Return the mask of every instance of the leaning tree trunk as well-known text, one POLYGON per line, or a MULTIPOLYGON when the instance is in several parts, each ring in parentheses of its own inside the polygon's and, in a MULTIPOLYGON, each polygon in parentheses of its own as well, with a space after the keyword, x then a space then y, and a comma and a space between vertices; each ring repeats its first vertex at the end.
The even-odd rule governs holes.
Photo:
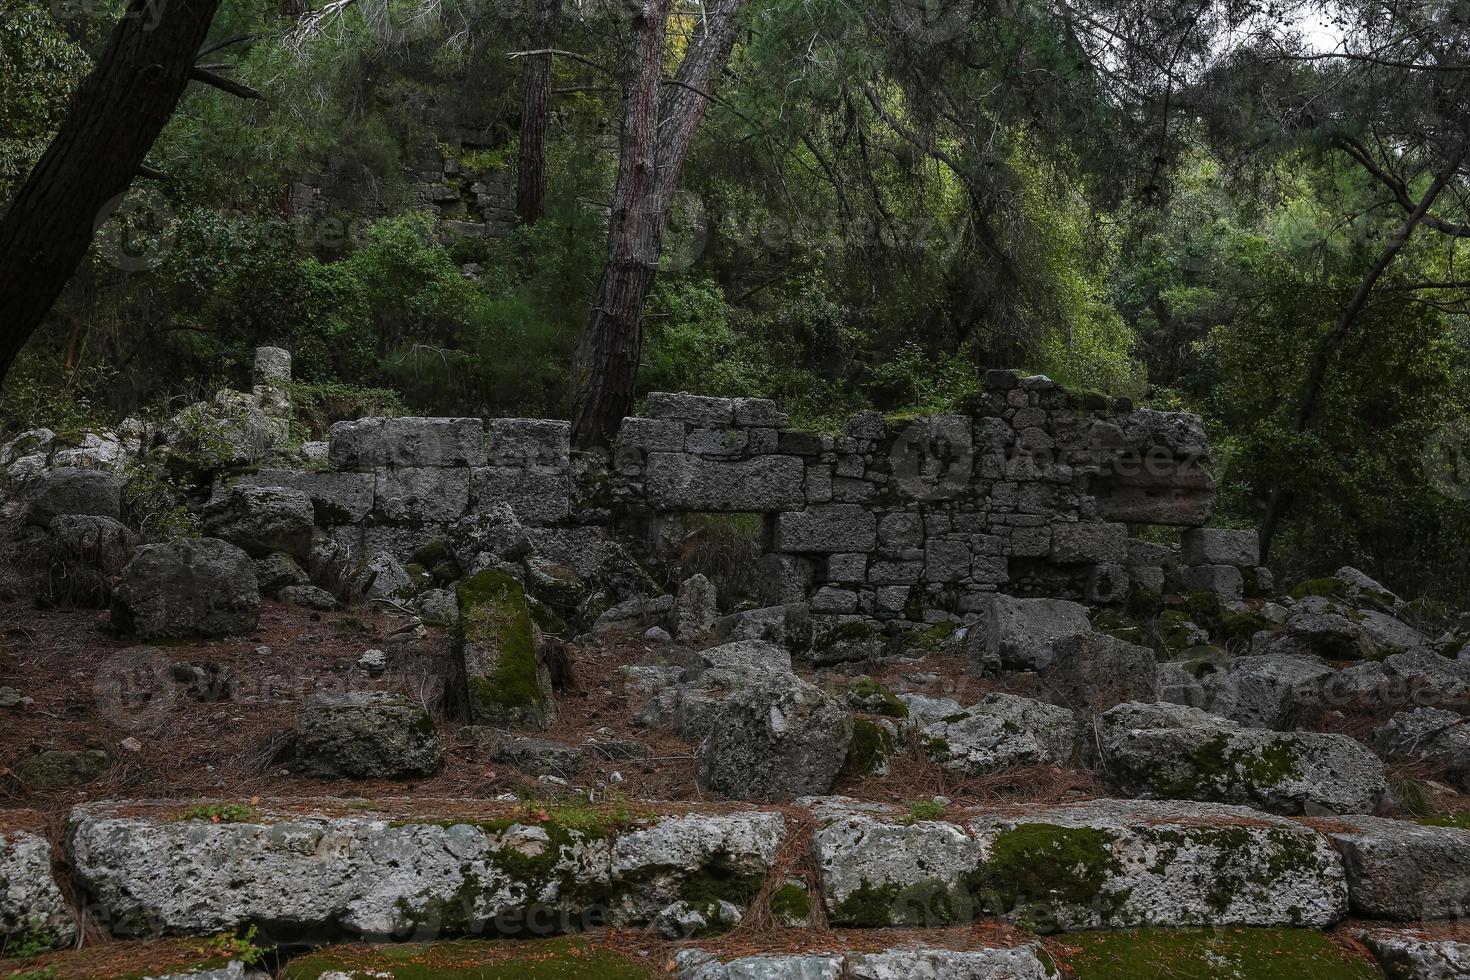
POLYGON ((13 199, 0 224, 0 383, 86 254, 95 231, 115 209, 181 97, 220 0, 131 0, 91 74, 81 82, 58 132, 13 199))
POLYGON ((527 56, 523 70, 523 102, 517 174, 517 216, 521 223, 531 226, 543 215, 547 182, 545 152, 552 83, 552 53, 559 14, 559 0, 538 0, 529 48, 548 52, 527 56))
POLYGON ((641 358, 643 313, 657 272, 665 224, 680 175, 710 101, 709 88, 714 75, 728 60, 735 32, 734 16, 746 0, 715 0, 703 10, 699 33, 689 45, 674 79, 663 82, 660 65, 669 0, 642 0, 634 15, 618 175, 613 196, 607 261, 574 357, 573 441, 579 448, 610 445, 632 405, 638 366, 641 358))
MULTIPOLYGON (((1332 330, 1323 337, 1314 355, 1291 426, 1291 431, 1296 434, 1304 432, 1314 419, 1329 365, 1364 308, 1373 288, 1426 217, 1431 206, 1452 180, 1468 150, 1463 144, 1454 154, 1446 167, 1438 173, 1404 223, 1389 240, 1376 258, 1340 315, 1332 330)), ((1269 495, 1267 507, 1259 533, 1259 551, 1262 563, 1268 559, 1272 542, 1291 498, 1290 492, 1278 481, 1269 495)))

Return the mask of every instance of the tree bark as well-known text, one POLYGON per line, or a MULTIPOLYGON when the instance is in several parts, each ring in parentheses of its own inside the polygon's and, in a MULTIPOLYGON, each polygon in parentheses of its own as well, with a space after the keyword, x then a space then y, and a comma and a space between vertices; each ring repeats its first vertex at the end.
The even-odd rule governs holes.
MULTIPOLYGON (((1364 308, 1372 290, 1420 224, 1424 222, 1430 208, 1455 175, 1466 154, 1466 147, 1462 144, 1445 168, 1438 173, 1404 223, 1386 243, 1342 311, 1333 329, 1324 336, 1319 344, 1303 387, 1297 411, 1292 420, 1291 431, 1296 434, 1306 431, 1314 418, 1328 367, 1364 308)), ((1259 535, 1261 562, 1267 561, 1273 539, 1291 496, 1278 480, 1270 495, 1259 535)))
MULTIPOLYGON (((552 86, 552 53, 528 56, 523 67, 523 101, 517 174, 517 217, 522 224, 532 225, 543 216, 547 182, 545 156, 547 127, 552 86)), ((554 45, 560 6, 559 0, 538 0, 529 48, 549 51, 554 45)))
POLYGON ((80 84, 58 133, 20 188, 0 223, 0 383, 84 257, 95 231, 114 211, 185 90, 220 0, 131 0, 93 70, 80 84))
POLYGON ((678 181, 709 103, 711 80, 728 59, 735 33, 734 17, 746 0, 716 0, 705 7, 699 32, 689 45, 674 79, 663 82, 661 64, 670 0, 639 0, 634 10, 623 100, 624 112, 619 165, 609 224, 608 258, 573 359, 572 439, 579 448, 610 445, 632 405, 643 338, 642 317, 657 272, 665 225, 678 181))

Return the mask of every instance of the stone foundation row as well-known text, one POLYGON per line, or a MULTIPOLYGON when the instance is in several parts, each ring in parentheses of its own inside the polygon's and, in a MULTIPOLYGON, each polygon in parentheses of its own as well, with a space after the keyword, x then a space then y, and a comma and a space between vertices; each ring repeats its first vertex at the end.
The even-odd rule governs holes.
MULTIPOLYGON (((526 809, 469 818, 464 803, 444 804, 445 818, 395 818, 359 804, 326 801, 272 814, 235 806, 185 809, 177 805, 88 805, 72 811, 64 846, 91 915, 117 936, 206 935, 257 925, 273 939, 356 936, 395 939, 572 931, 604 925, 650 927, 666 936, 684 936, 734 926, 775 866, 793 826, 783 810, 665 816, 526 809)), ((1099 800, 1064 807, 1012 809, 940 816, 837 798, 804 801, 817 825, 811 840, 827 919, 841 927, 938 926, 997 916, 1040 931, 1153 926, 1331 926, 1348 916, 1409 921, 1460 917, 1470 898, 1470 831, 1367 817, 1337 818, 1319 827, 1238 807, 1191 803, 1099 800)), ((0 925, 10 937, 27 934, 64 944, 77 932, 72 910, 52 877, 50 845, 35 833, 11 832, 0 857, 0 925)), ((788 876, 774 890, 773 911, 788 925, 803 926, 815 900, 808 882, 788 876)))

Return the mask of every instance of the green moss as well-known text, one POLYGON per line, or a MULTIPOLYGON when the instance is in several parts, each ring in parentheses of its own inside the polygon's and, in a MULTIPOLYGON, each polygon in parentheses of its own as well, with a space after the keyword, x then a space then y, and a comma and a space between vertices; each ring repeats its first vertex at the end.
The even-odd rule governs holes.
POLYGON ((1159 614, 1163 607, 1163 596, 1159 593, 1136 584, 1131 587, 1124 604, 1124 610, 1126 614, 1139 621, 1147 620, 1159 614))
POLYGON ((928 652, 933 652, 942 648, 945 642, 949 640, 959 628, 959 624, 951 621, 946 621, 910 633, 908 645, 912 648, 928 652))
POLYGON ((915 800, 909 802, 909 810, 903 822, 910 825, 920 821, 942 820, 946 813, 945 804, 932 800, 915 800))
POLYGON ((1229 927, 1216 929, 1146 929, 1072 934, 1067 937, 1068 951, 1063 963, 1078 980, 1136 980, 1140 977, 1167 977, 1171 980, 1283 980, 1369 980, 1382 976, 1373 964, 1335 944, 1330 937, 1318 931, 1302 929, 1229 927))
POLYGON ((692 907, 703 911, 712 918, 714 911, 721 902, 728 902, 742 909, 746 908, 760 891, 765 876, 760 872, 743 869, 733 862, 728 854, 722 851, 717 853, 696 872, 687 876, 680 882, 678 896, 692 907))
POLYGON ((339 972, 354 976, 379 976, 387 980, 651 980, 656 975, 649 967, 637 964, 620 952, 579 939, 519 941, 485 941, 469 940, 417 944, 327 947, 290 961, 283 974, 283 980, 317 980, 327 973, 339 972))
POLYGON ((1123 782, 1143 786, 1153 795, 1167 799, 1235 801, 1260 795, 1258 791, 1277 787, 1297 775, 1297 766, 1292 744, 1288 739, 1274 739, 1261 750, 1230 749, 1228 734, 1221 733, 1206 740, 1169 767, 1151 766, 1119 773, 1123 782))
POLYGON ((874 721, 859 718, 854 720, 853 733, 844 767, 846 771, 858 775, 867 775, 881 772, 894 750, 893 737, 886 727, 874 721))
POLYGON ((867 622, 859 620, 842 624, 833 628, 814 640, 813 647, 820 651, 828 650, 842 643, 852 643, 861 642, 869 639, 875 634, 875 630, 867 622))
POLYGON ((950 888, 944 881, 931 879, 904 886, 893 884, 875 886, 865 879, 860 886, 835 908, 830 918, 833 925, 873 928, 896 926, 943 926, 969 918, 970 904, 967 896, 950 888))
POLYGON ((436 537, 414 551, 410 558, 410 561, 427 569, 432 569, 444 563, 454 563, 455 559, 452 548, 446 538, 436 537))
POLYGON ((1248 642, 1258 632, 1276 630, 1278 627, 1265 617, 1255 613, 1223 611, 1220 617, 1219 629, 1222 636, 1227 642, 1248 642))
POLYGON ((1104 885, 1123 868, 1112 852, 1113 834, 1097 828, 1074 828, 1038 823, 1021 825, 996 836, 987 859, 970 877, 969 885, 980 906, 1013 918, 1039 931, 1054 931, 1053 915, 1060 906, 1080 906, 1096 910, 1106 925, 1126 898, 1128 892, 1104 892, 1104 885))
POLYGON ((1422 825, 1428 826, 1470 829, 1470 811, 1463 811, 1454 813, 1437 815, 1419 818, 1416 822, 1422 825))
POLYGON ((1319 596, 1339 600, 1345 599, 1350 589, 1345 582, 1334 577, 1325 577, 1300 582, 1290 590, 1289 594, 1293 599, 1298 600, 1311 596, 1319 596))
POLYGON ((1134 621, 1115 610, 1103 609, 1094 614, 1091 621, 1093 629, 1129 643, 1140 644, 1144 638, 1142 628, 1134 621))
POLYGON ((773 917, 778 924, 788 926, 806 926, 811 920, 811 899, 808 890, 800 883, 788 881, 773 894, 770 901, 770 909, 773 917))
POLYGON ((186 810, 176 817, 176 821, 202 820, 214 823, 253 823, 262 822, 262 816, 252 805, 238 804, 219 804, 197 805, 186 810))
POLYGON ((472 714, 476 721, 489 724, 542 726, 548 721, 549 703, 542 685, 533 639, 532 623, 522 587, 513 577, 489 568, 461 583, 458 588, 460 615, 456 631, 456 644, 465 664, 472 714))
POLYGON ((1199 628, 1185 611, 1170 609, 1159 614, 1155 623, 1155 631, 1162 645, 1169 651, 1182 651, 1193 645, 1196 632, 1199 628))
POLYGON ((902 719, 909 716, 909 709, 889 688, 870 678, 864 677, 858 680, 850 690, 850 698, 854 705, 873 714, 902 719))

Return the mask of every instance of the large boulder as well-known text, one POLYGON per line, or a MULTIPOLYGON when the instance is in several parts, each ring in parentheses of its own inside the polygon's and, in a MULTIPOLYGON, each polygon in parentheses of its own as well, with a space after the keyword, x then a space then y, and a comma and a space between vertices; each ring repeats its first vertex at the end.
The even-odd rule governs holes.
POLYGON ((285 554, 300 562, 308 561, 311 553, 314 512, 311 498, 300 490, 283 487, 244 485, 229 488, 214 496, 204 509, 204 527, 212 536, 231 542, 255 558, 262 558, 274 552, 285 554))
POLYGON ((986 696, 979 703, 922 729, 920 735, 928 755, 947 769, 969 775, 980 775, 1010 766, 1047 764, 1060 765, 1070 761, 1076 750, 1076 717, 1068 709, 1009 694, 995 693, 986 696))
POLYGON ((1249 727, 1284 729, 1292 728, 1300 718, 1320 706, 1323 688, 1335 673, 1330 665, 1318 657, 1290 654, 1268 654, 1237 659, 1225 670, 1209 675, 1207 682, 1211 698, 1210 711, 1249 727))
POLYGON ((1132 644, 1103 633, 1082 633, 1060 639, 1053 644, 1053 659, 1041 669, 1040 676, 1045 690, 1054 702, 1082 714, 1097 713, 1127 701, 1154 702, 1158 697, 1158 673, 1155 655, 1149 648, 1132 644))
POLYGON ((121 515, 122 480, 116 473, 101 469, 74 467, 58 467, 40 472, 27 484, 26 493, 29 500, 25 515, 26 523, 46 527, 57 515, 82 515, 108 518, 117 521, 121 515))
POLYGON ((781 800, 829 792, 847 755, 853 729, 851 714, 838 702, 814 686, 790 674, 753 685, 728 696, 718 710, 699 749, 699 785, 730 798, 781 800))
POLYGON ((319 694, 308 697, 298 720, 289 751, 292 769, 318 778, 379 779, 399 779, 430 775, 438 769, 443 759, 438 736, 427 710, 403 695, 384 691, 357 691, 338 694, 319 694))
POLYGON ((1463 919, 1470 910, 1470 830, 1457 827, 1427 826, 1411 821, 1362 816, 1336 819, 1325 831, 1343 856, 1353 911, 1362 917, 1404 920, 1463 919))
POLYGON ((981 622, 968 628, 965 644, 969 673, 993 673, 1003 669, 1035 670, 1050 662, 1054 654, 1054 644, 1063 639, 1092 631, 1087 607, 1061 599, 1019 598, 998 594, 986 601, 981 622))
POLYGON ((1242 727, 1198 709, 1179 705, 1130 703, 1117 706, 1100 716, 1100 741, 1104 770, 1109 783, 1128 796, 1246 804, 1281 814, 1373 813, 1387 793, 1383 764, 1368 748, 1345 735, 1307 732, 1281 733, 1242 727))
POLYGON ((1380 933, 1370 933, 1362 938, 1365 944, 1377 959, 1388 980, 1461 980, 1470 975, 1470 943, 1447 939, 1426 938, 1415 935, 1395 935, 1380 933))
POLYGON ((1470 791, 1470 720, 1454 712, 1436 708, 1425 707, 1397 713, 1375 733, 1374 744, 1385 759, 1393 762, 1427 764, 1437 776, 1464 790, 1470 791))
POLYGON ((0 948, 25 941, 47 946, 66 947, 76 939, 77 927, 68 902, 57 885, 51 871, 51 847, 45 837, 26 831, 0 831, 0 948))
POLYGON ((255 569, 250 557, 236 546, 218 539, 183 539, 142 546, 122 572, 121 581, 112 594, 112 623, 119 632, 145 639, 160 637, 207 637, 240 635, 253 631, 258 624, 259 594, 255 569))
POLYGON ((545 729, 556 715, 549 670, 539 661, 535 629, 521 584, 506 573, 493 569, 486 569, 461 582, 457 589, 459 613, 455 629, 455 650, 463 665, 472 719, 477 724, 545 729))
POLYGON ((747 669, 772 675, 792 672, 792 654, 785 648, 775 643, 763 640, 738 640, 708 648, 693 655, 701 665, 713 668, 747 669))

